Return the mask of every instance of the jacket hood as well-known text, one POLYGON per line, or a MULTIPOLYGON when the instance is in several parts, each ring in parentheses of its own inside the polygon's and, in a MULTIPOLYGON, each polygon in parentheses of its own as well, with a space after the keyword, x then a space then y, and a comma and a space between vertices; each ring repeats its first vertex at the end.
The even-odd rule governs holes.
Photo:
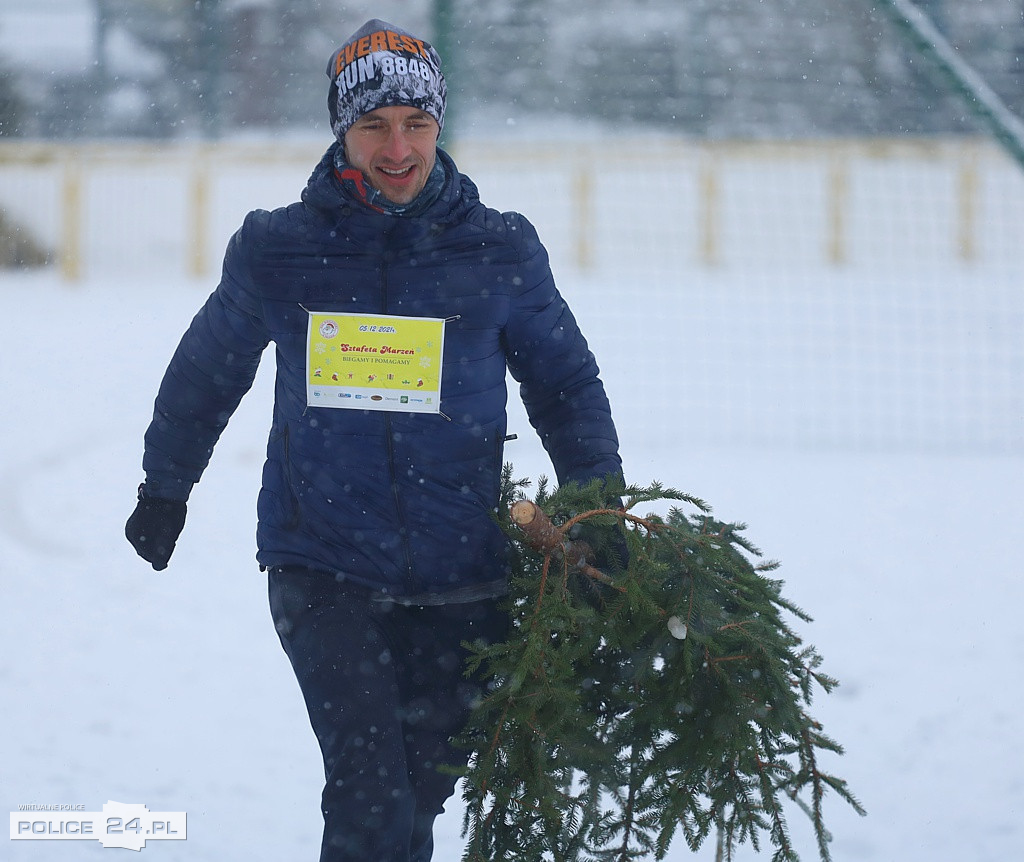
POLYGON ((453 159, 442 148, 437 148, 436 157, 445 169, 445 180, 443 188, 435 201, 424 213, 414 216, 390 215, 374 211, 348 193, 337 177, 335 171, 335 155, 342 144, 335 142, 327 150, 311 174, 301 195, 304 204, 323 213, 325 218, 330 221, 358 213, 371 217, 383 219, 390 225, 396 220, 410 220, 425 219, 433 223, 447 223, 459 220, 467 208, 479 204, 479 194, 476 186, 469 178, 460 173, 453 159))

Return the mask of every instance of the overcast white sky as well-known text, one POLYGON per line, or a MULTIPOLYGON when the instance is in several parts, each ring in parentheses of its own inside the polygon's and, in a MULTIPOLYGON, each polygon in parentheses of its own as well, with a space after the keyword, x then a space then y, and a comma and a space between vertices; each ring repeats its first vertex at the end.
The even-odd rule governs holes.
POLYGON ((9 12, 39 11, 44 12, 74 12, 92 8, 95 0, 5 0, 3 8, 0 12, 0 21, 9 12))
POLYGON ((0 58, 9 66, 21 69, 25 67, 43 69, 55 72, 81 70, 92 61, 94 36, 94 8, 91 0, 4 0, 0 12, 0 58))
MULTIPOLYGON (((0 61, 20 71, 27 69, 56 73, 81 71, 94 61, 95 21, 95 0, 0 0, 0 61)), ((401 20, 406 27, 422 27, 422 4, 411 4, 405 0, 355 0, 346 4, 338 39, 342 38, 368 17, 381 17, 387 20, 401 20)))

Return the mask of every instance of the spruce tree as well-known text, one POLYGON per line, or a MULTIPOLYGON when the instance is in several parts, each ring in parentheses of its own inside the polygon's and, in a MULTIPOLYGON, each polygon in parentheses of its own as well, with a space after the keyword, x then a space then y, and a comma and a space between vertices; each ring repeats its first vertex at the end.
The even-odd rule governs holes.
POLYGON ((766 835, 779 862, 797 860, 783 809, 792 799, 811 817, 822 861, 830 859, 821 803, 829 789, 863 813, 844 781, 821 768, 818 753, 843 751, 808 711, 816 687, 829 693, 838 682, 820 671, 821 659, 814 647, 805 644, 786 618, 807 622, 810 617, 782 596, 782 582, 768 576, 778 564, 758 561, 760 553, 743 535, 744 525, 718 522, 702 500, 656 484, 646 487, 565 486, 550 494, 543 478, 532 502, 506 466, 503 525, 512 539, 511 634, 505 643, 474 648, 468 672, 484 675, 489 684, 462 741, 473 749, 464 783, 466 862, 580 862, 663 858, 677 834, 695 851, 715 832, 726 859, 744 841, 759 849, 766 835), (609 552, 624 539, 629 563, 595 568, 592 559, 616 559, 609 552), (635 514, 637 507, 659 501, 672 505, 666 516, 635 514), (582 526, 596 547, 587 548, 569 539, 582 526), (624 503, 608 507, 609 493, 624 503))

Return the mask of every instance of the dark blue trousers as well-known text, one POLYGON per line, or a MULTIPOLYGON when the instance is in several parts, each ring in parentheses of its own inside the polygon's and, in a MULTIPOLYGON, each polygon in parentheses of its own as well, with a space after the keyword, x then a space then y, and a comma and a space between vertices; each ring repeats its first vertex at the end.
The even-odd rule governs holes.
POLYGON ((508 619, 493 600, 435 606, 405 606, 372 598, 358 588, 338 583, 329 575, 297 568, 271 569, 269 587, 271 611, 280 640, 296 674, 324 760, 326 780, 321 802, 325 825, 320 862, 429 862, 433 851, 432 824, 453 792, 457 778, 438 769, 441 765, 464 766, 469 754, 450 743, 464 726, 473 701, 480 695, 480 685, 464 677, 465 641, 498 642, 508 635, 508 619))

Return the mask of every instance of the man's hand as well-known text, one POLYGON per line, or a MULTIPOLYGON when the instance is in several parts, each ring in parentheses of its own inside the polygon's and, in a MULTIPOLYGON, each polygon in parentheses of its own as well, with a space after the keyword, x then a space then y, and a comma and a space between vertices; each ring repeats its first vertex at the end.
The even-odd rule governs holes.
POLYGON ((146 496, 145 485, 140 485, 138 493, 138 504, 126 524, 125 535, 140 556, 152 565, 153 569, 157 571, 165 569, 185 522, 186 514, 186 502, 146 496))
POLYGON ((568 533, 569 540, 578 540, 586 543, 593 553, 593 566, 609 575, 623 572, 628 568, 630 559, 629 551, 624 532, 624 528, 621 523, 609 524, 596 524, 585 520, 573 526, 568 533))
MULTIPOLYGON (((595 523, 591 520, 584 520, 573 526, 568 533, 569 540, 583 542, 588 548, 593 567, 613 580, 628 569, 630 557, 622 523, 595 523)), ((593 607, 600 608, 615 594, 615 589, 608 584, 599 582, 585 573, 579 573, 576 582, 580 596, 593 607)))

